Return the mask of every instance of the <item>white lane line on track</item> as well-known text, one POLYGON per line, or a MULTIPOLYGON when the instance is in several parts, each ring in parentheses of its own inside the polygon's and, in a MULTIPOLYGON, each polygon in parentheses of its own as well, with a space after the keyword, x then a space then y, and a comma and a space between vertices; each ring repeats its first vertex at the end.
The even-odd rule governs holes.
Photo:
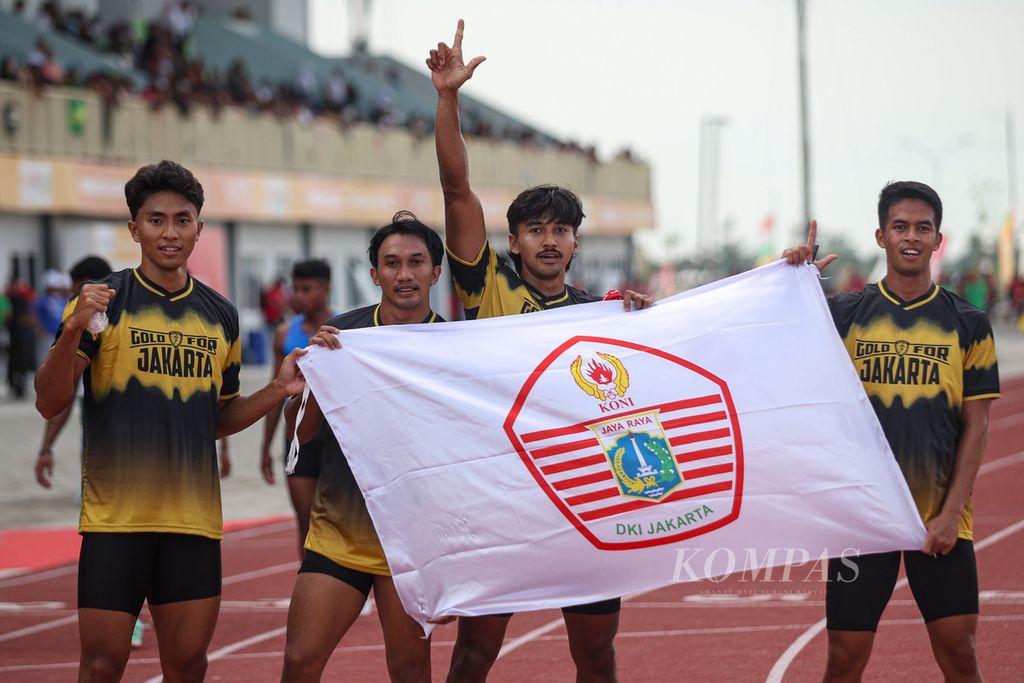
POLYGON ((77 564, 72 564, 36 573, 31 573, 12 577, 0 580, 0 589, 12 587, 36 582, 52 578, 63 576, 77 572, 77 564))
POLYGON ((1002 417, 991 421, 989 425, 990 429, 1000 429, 1018 424, 1024 423, 1024 414, 1020 414, 1016 415, 1011 415, 1002 417))
POLYGON ((249 580, 287 571, 297 571, 299 566, 297 560, 288 562, 260 569, 244 572, 223 578, 222 582, 222 586, 231 585, 249 580))
POLYGON ((69 624, 77 622, 77 614, 73 614, 62 618, 9 632, 0 635, 0 642, 11 640, 21 637, 30 635, 69 624))
MULTIPOLYGON (((77 572, 77 564, 71 564, 39 572, 27 571, 31 573, 0 579, 0 589, 33 583, 52 578, 56 578, 77 572)), ((288 529, 294 526, 294 521, 283 521, 260 527, 254 527, 234 532, 230 532, 225 535, 224 542, 242 540, 252 537, 288 529)))
MULTIPOLYGON (((508 641, 502 646, 497 658, 499 659, 555 629, 563 623, 563 619, 559 618, 551 621, 514 639, 508 641)), ((1024 459, 1024 451, 982 465, 978 475, 1017 463, 1024 459)), ((824 619, 819 624, 815 624, 790 647, 795 650, 790 660, 816 635, 824 628, 824 619), (814 628, 818 629, 808 635, 814 628)), ((765 683, 778 683, 781 679, 781 674, 774 680, 769 673, 769 678, 765 683)), ((652 591, 645 591, 632 597, 638 597, 652 591)), ((974 547, 977 551, 983 546, 979 543, 974 547)), ((789 665, 787 661, 782 670, 782 674, 789 665)), ((789 650, 782 654, 784 658, 789 650)), ((782 659, 776 662, 777 667, 782 659)), ((629 598, 623 598, 624 602, 629 598)), ((771 671, 775 672, 775 666, 771 671)))
MULTIPOLYGON (((651 631, 621 632, 616 636, 622 638, 642 638, 775 631, 805 628, 809 624, 782 624, 778 625, 768 625, 651 631)), ((0 666, 0 673, 23 671, 69 669, 78 667, 78 661, 43 664, 28 664, 0 666)), ((261 659, 281 659, 284 655, 283 649, 269 651, 242 653, 227 653, 218 658, 223 661, 237 661, 261 659)), ((333 654, 365 652, 382 652, 384 647, 383 643, 354 646, 339 646, 333 654)), ((979 622, 1009 622, 1024 621, 1024 613, 1023 614, 1001 615, 979 616, 979 622)), ((886 619, 879 623, 884 626, 921 625, 921 619, 886 619)), ((129 665, 159 664, 159 659, 155 657, 145 658, 133 658, 129 660, 129 665)), ((537 642, 553 642, 567 640, 564 635, 538 637, 537 642)), ((448 648, 454 646, 454 640, 432 642, 432 648, 448 648)))
MULTIPOLYGON (((245 572, 227 577, 222 580, 222 585, 229 585, 285 571, 296 570, 298 566, 297 560, 262 569, 245 572)), ((77 614, 71 616, 6 633, 0 635, 0 642, 43 631, 60 627, 77 621, 77 614)), ((257 536, 261 533, 273 533, 293 524, 288 522, 269 525, 232 533, 227 536, 232 540, 236 540, 239 534, 245 533, 247 537, 257 536)), ((19 578, 32 579, 49 578, 78 571, 75 564, 57 569, 66 570, 61 573, 47 572, 19 578)), ((12 579, 0 586, 8 586, 17 579, 12 579)))
MULTIPOLYGON (((228 645, 208 654, 208 661, 211 663, 227 656, 239 650, 244 648, 284 634, 287 627, 280 627, 228 645)), ((160 683, 163 679, 162 673, 147 680, 145 683, 160 683)))
POLYGON ((979 469, 979 475, 983 474, 1017 464, 1024 461, 1024 450, 998 459, 990 462, 984 463, 979 469))
POLYGON ((229 540, 232 541, 243 540, 255 536, 259 536, 295 527, 295 520, 288 520, 273 523, 263 526, 250 527, 250 528, 232 532, 225 535, 225 542, 229 540))
MULTIPOLYGON (((545 634, 555 629, 564 623, 564 619, 561 614, 558 618, 553 620, 518 637, 504 643, 496 659, 500 659, 519 648, 535 640, 539 640, 545 634)), ((624 603, 660 589, 651 589, 620 598, 624 603)))
MULTIPOLYGON (((826 619, 822 619, 806 630, 788 647, 776 661, 765 680, 765 683, 781 683, 786 672, 791 663, 807 644, 825 629, 826 619)), ((975 543, 975 552, 977 552, 998 542, 1024 528, 1024 518, 975 543)), ((907 579, 903 578, 894 586, 894 591, 904 587, 908 585, 907 579)), ((920 623, 919 619, 914 623, 920 623)))

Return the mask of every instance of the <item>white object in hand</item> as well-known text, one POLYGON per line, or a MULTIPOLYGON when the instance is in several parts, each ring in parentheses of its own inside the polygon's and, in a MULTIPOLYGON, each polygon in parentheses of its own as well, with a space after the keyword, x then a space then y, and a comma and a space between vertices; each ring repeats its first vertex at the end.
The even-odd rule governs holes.
POLYGON ((104 331, 108 325, 108 317, 104 311, 95 312, 91 318, 88 327, 89 332, 97 335, 104 331))

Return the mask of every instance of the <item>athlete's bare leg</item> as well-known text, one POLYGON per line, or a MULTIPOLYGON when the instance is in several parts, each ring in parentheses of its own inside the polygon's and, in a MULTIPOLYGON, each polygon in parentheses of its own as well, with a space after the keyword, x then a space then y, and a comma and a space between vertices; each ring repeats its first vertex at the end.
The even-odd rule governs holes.
POLYGON ((450 669, 446 683, 476 683, 485 681, 489 671, 496 660, 502 645, 511 616, 484 616, 480 617, 459 617, 458 622, 458 633, 452 656, 450 669))
POLYGON ((619 613, 597 615, 563 612, 571 655, 576 666, 577 672, 576 679, 577 683, 615 683, 616 679, 614 640, 618 627, 619 613))
POLYGON ((293 591, 288 614, 284 663, 281 681, 290 683, 294 682, 319 681, 329 659, 341 639, 357 618, 367 598, 359 590, 331 576, 319 573, 307 572, 298 574, 293 591))
POLYGON ((828 646, 826 670, 823 679, 824 683, 858 683, 869 660, 873 644, 875 633, 871 631, 828 630, 828 646))
POLYGON ((390 678, 393 683, 431 683, 430 639, 423 637, 423 628, 405 612, 391 577, 378 575, 374 580, 374 596, 379 615, 384 637, 386 659, 390 678))
POLYGON ((947 683, 973 683, 983 681, 976 654, 975 641, 977 626, 977 614, 941 618, 928 623, 927 628, 934 655, 947 683))
POLYGON ((298 549, 300 561, 304 556, 304 543, 309 530, 310 513, 317 486, 317 479, 312 477, 298 476, 291 476, 286 478, 289 494, 298 524, 298 549))
POLYGON ((101 609, 84 608, 78 610, 79 628, 81 649, 79 675, 78 679, 80 683, 100 683, 120 680, 130 654, 130 640, 136 617, 127 612, 101 609))
POLYGON ((191 600, 149 606, 158 643, 163 679, 167 683, 183 683, 200 682, 204 680, 208 664, 207 652, 216 624, 221 600, 220 596, 210 598, 191 600))

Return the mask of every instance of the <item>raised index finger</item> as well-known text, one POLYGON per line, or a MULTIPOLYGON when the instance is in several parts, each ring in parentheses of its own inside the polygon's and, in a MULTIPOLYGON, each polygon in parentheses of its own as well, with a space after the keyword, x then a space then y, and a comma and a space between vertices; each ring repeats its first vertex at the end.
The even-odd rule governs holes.
POLYGON ((459 18, 453 44, 453 49, 461 49, 462 42, 463 38, 464 28, 464 21, 459 18))
POLYGON ((817 229, 816 220, 812 219, 809 228, 807 246, 811 254, 813 254, 815 243, 816 245, 816 235, 817 229))

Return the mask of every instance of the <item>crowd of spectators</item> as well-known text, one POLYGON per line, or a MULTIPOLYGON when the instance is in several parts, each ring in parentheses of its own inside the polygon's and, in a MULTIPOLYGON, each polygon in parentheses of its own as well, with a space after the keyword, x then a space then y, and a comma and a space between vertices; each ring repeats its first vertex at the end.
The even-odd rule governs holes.
MULTIPOLYGON (((121 20, 104 25, 97 16, 78 9, 64 9, 56 1, 43 2, 34 18, 27 15, 24 0, 15 0, 8 10, 46 31, 66 35, 117 61, 123 71, 104 70, 84 74, 75 64, 60 64, 50 43, 42 36, 21 64, 11 55, 1 57, 0 80, 17 81, 38 89, 58 85, 93 88, 107 104, 117 105, 134 93, 154 109, 171 106, 186 116, 196 107, 205 107, 217 114, 227 106, 307 123, 321 116, 345 126, 362 121, 385 127, 405 127, 420 137, 431 135, 431 123, 422 113, 401 111, 392 95, 403 87, 396 71, 384 74, 381 87, 376 94, 361 93, 337 66, 322 78, 310 63, 302 64, 291 81, 279 82, 252 77, 244 62, 236 59, 223 71, 211 67, 196 52, 192 34, 200 9, 190 0, 168 0, 158 20, 132 23, 121 20), (145 74, 146 84, 138 89, 126 74, 132 70, 145 74)), ((511 139, 528 146, 548 146, 531 128, 495 127, 488 118, 468 110, 463 127, 469 135, 497 139, 511 139)), ((596 160, 596 149, 571 141, 557 143, 560 149, 574 151, 596 160)), ((234 21, 249 21, 248 13, 242 8, 233 14, 234 21)), ((616 158, 633 161, 633 155, 627 151, 616 158)))

